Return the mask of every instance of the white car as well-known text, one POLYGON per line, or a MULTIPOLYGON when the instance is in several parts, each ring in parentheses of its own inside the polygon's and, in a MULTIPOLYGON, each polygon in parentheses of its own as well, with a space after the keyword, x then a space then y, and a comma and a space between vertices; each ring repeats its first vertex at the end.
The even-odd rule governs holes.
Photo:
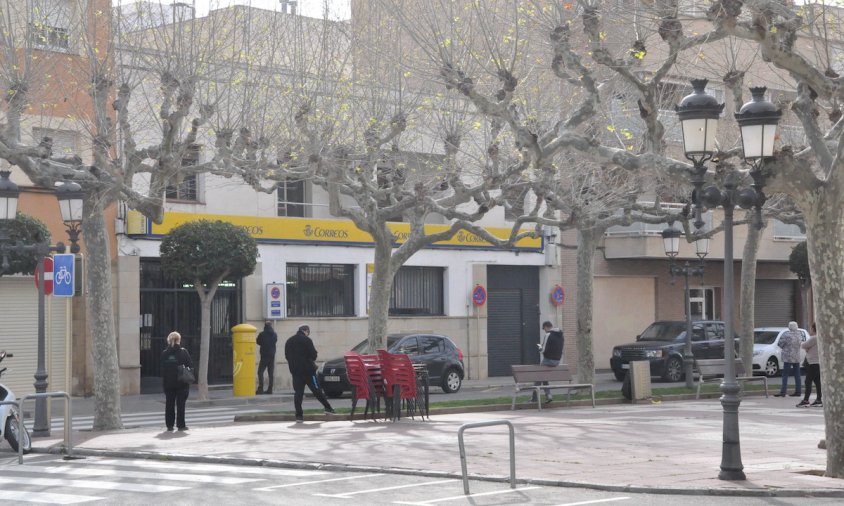
MULTIPOLYGON (((770 377, 780 375, 782 368, 781 349, 778 344, 782 334, 788 330, 788 327, 763 327, 754 329, 753 366, 753 372, 761 372, 770 377)), ((805 342, 808 337, 808 333, 803 329, 798 329, 802 336, 800 342, 805 342)), ((800 363, 802 367, 806 352, 801 347, 800 352, 800 363)))

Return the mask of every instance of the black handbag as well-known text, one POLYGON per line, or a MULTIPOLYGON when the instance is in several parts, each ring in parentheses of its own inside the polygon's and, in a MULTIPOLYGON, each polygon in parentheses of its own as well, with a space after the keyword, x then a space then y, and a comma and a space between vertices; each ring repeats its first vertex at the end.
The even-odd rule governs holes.
POLYGON ((179 365, 177 371, 177 380, 182 383, 188 384, 192 384, 196 382, 196 378, 193 369, 185 365, 179 365))

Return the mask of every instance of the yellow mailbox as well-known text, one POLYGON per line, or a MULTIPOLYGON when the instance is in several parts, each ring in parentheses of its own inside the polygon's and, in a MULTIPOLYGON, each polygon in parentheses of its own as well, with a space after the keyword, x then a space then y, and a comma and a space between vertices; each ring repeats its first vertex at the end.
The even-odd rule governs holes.
POLYGON ((233 350, 233 396, 254 396, 256 391, 256 360, 255 356, 257 328, 248 324, 240 324, 232 328, 233 350))

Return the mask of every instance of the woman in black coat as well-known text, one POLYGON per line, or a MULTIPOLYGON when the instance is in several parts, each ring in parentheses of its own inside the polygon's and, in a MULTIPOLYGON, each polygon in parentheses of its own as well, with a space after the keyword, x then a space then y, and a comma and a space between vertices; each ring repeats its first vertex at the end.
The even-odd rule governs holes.
POLYGON ((167 338, 168 346, 161 355, 161 372, 164 392, 166 396, 165 413, 165 422, 168 431, 174 431, 174 422, 179 431, 188 429, 185 422, 185 407, 189 392, 190 384, 178 381, 178 367, 182 365, 193 368, 189 352, 180 346, 181 336, 178 332, 171 332, 167 338))

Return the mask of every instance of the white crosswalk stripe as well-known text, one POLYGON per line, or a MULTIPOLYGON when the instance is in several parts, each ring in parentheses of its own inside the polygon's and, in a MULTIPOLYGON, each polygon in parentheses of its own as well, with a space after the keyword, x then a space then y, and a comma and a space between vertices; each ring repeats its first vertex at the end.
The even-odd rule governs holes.
MULTIPOLYGON (((235 415, 262 412, 258 409, 246 410, 241 408, 219 407, 217 408, 202 408, 186 410, 186 422, 188 426, 195 425, 209 425, 233 422, 235 415)), ((152 427, 164 425, 164 413, 163 409, 159 412, 128 413, 121 416, 124 426, 129 427, 152 427)), ((73 416, 73 430, 91 430, 93 426, 93 416, 73 416)), ((51 421, 51 431, 63 431, 64 417, 53 417, 51 421)))
POLYGON ((218 464, 190 463, 188 468, 185 463, 138 459, 122 459, 91 457, 82 460, 29 462, 22 465, 5 465, 0 472, 0 504, 76 504, 100 501, 115 502, 115 493, 126 493, 132 495, 170 493, 199 487, 215 485, 243 485, 249 487, 261 487, 285 479, 299 480, 326 475, 328 471, 316 470, 237 466, 218 464), (99 492, 107 497, 91 495, 90 492, 99 492))

